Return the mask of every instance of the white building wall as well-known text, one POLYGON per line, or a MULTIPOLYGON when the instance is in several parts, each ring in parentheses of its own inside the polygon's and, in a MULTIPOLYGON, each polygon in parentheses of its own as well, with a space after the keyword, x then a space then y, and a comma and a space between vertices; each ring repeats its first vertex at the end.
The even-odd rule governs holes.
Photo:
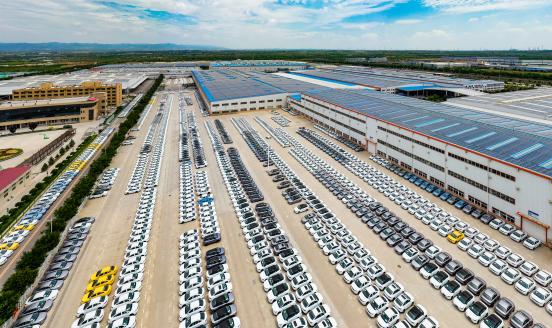
POLYGON ((271 95, 254 97, 234 99, 214 102, 210 103, 210 109, 211 113, 216 114, 248 110, 269 109, 279 108, 284 106, 286 101, 287 94, 277 94, 275 95, 271 95))
MULTIPOLYGON (((363 116, 365 120, 363 124, 327 109, 303 100, 301 104, 311 111, 307 111, 297 106, 291 106, 300 112, 350 136, 371 142, 365 143, 372 154, 379 150, 427 174, 427 180, 433 177, 438 179, 445 183, 445 189, 449 185, 463 192, 466 200, 471 196, 487 204, 487 209, 490 213, 495 208, 507 214, 513 218, 517 226, 522 226, 524 231, 540 239, 545 240, 545 231, 543 227, 526 219, 522 220, 517 212, 529 217, 531 212, 539 216, 535 220, 546 225, 552 225, 552 181, 543 177, 527 172, 476 153, 469 152, 457 146, 422 135, 409 130, 402 129, 393 125, 351 112, 333 105, 324 103, 329 108, 352 115, 363 116), (449 174, 449 170, 461 175, 471 180, 515 199, 515 205, 466 181, 461 180, 449 174), (501 176, 458 159, 448 156, 449 152, 464 158, 515 177, 515 182, 501 176), (389 147, 377 142, 378 138, 389 144, 399 148, 444 168, 444 171, 417 160, 389 147), (378 129, 379 126, 444 151, 443 153, 378 129), (365 136, 360 135, 349 129, 333 122, 329 119, 339 120, 344 124, 365 132, 365 136), (324 115, 330 118, 326 119, 320 115, 324 115)), ((548 233, 548 239, 552 239, 552 228, 548 233)), ((302 97, 317 102, 321 102, 312 98, 302 97)))

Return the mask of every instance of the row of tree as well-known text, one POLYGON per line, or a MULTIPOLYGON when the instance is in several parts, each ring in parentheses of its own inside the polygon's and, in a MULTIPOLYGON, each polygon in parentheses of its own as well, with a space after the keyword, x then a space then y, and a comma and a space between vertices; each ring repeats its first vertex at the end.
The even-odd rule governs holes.
POLYGON ((41 168, 41 172, 44 172, 51 166, 55 163, 55 161, 65 154, 71 148, 76 144, 72 138, 69 143, 65 147, 61 147, 59 152, 54 156, 56 157, 50 157, 47 163, 45 162, 41 168))
POLYGON ((39 269, 50 251, 57 246, 60 241, 60 236, 64 230, 68 221, 76 215, 79 207, 87 196, 102 172, 109 166, 119 147, 124 140, 128 131, 138 122, 140 115, 163 80, 163 75, 160 75, 148 92, 120 125, 118 130, 100 156, 93 161, 87 174, 81 178, 73 188, 70 195, 54 213, 54 217, 51 222, 51 229, 44 229, 41 236, 31 250, 25 253, 17 263, 15 272, 9 277, 0 292, 0 323, 6 322, 16 310, 18 300, 24 292, 35 280, 39 269))

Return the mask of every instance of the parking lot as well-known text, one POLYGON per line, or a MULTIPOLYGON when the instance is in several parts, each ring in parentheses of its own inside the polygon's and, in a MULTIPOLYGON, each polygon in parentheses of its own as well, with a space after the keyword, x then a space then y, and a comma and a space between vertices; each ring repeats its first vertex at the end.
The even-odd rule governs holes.
MULTIPOLYGON (((476 260, 360 178, 296 132, 299 127, 314 127, 302 118, 281 113, 278 119, 269 111, 242 113, 211 118, 202 116, 194 100, 193 106, 180 104, 184 93, 170 92, 158 96, 131 145, 122 147, 110 167, 120 168, 109 192, 102 197, 88 200, 78 215, 96 218, 85 242, 46 319, 44 327, 68 327, 73 323, 91 275, 105 266, 118 266, 120 270, 128 270, 127 242, 136 231, 137 209, 152 208, 151 218, 140 222, 140 239, 148 233, 142 260, 136 273, 140 273, 137 306, 129 310, 138 327, 176 327, 189 318, 207 323, 215 312, 207 306, 200 310, 202 300, 208 304, 220 293, 231 291, 235 300, 228 308, 244 327, 271 327, 293 321, 311 325, 323 321, 341 327, 374 327, 384 311, 390 321, 380 320, 382 326, 391 326, 395 320, 408 320, 417 324, 425 319, 426 328, 436 321, 442 327, 473 327, 468 318, 417 272, 377 234, 357 217, 343 201, 322 184, 319 175, 325 164, 336 171, 326 177, 332 179, 342 176, 383 206, 438 247, 460 262, 497 291, 515 303, 516 309, 526 310, 536 322, 548 323, 552 316, 476 260), (149 153, 145 172, 136 174, 137 161, 151 126, 158 126, 151 141, 152 150, 164 143, 157 162, 151 165, 155 150, 149 153), (295 206, 305 202, 293 191, 276 187, 283 181, 290 181, 312 208, 302 213, 294 213, 295 206), (228 267, 219 269, 226 289, 207 280, 218 273, 207 270, 218 265, 215 261, 224 261, 228 267), (189 132, 187 142, 191 166, 182 165, 182 128, 189 132), (190 211, 182 191, 196 195, 190 199, 206 203, 190 211), (197 278, 182 280, 181 274, 192 267, 201 268, 197 278), (189 316, 181 309, 183 297, 199 309, 189 316), (265 168, 259 158, 266 154, 265 142, 270 148, 271 166, 265 168), (283 178, 277 183, 266 172, 277 168, 283 178), (224 249, 224 259, 207 256, 220 248, 224 249), (292 294, 295 301, 275 302, 284 294, 292 294), (162 117, 155 123, 162 98, 165 102, 162 117), (302 219, 316 207, 319 218, 302 219), (188 247, 198 254, 189 259, 183 249, 188 247), (199 286, 202 296, 193 296, 190 290, 199 286), (381 265, 370 270, 372 259, 381 265), (392 306, 397 297, 405 304, 392 306), (149 172, 155 165, 159 167, 154 176, 149 172), (334 215, 323 216, 324 211, 319 204, 334 215), (129 183, 132 176, 141 186, 129 183), (139 206, 147 198, 149 206, 139 206), (320 165, 312 171, 308 165, 320 165), (274 313, 274 304, 282 307, 274 313), (388 303, 389 309, 377 306, 388 303)), ((447 211, 548 272, 552 270, 550 249, 542 247, 532 251, 444 202, 432 199, 428 192, 416 192, 447 211)), ((355 152, 341 144, 347 151, 411 189, 413 185, 371 160, 366 152, 355 152)), ((123 274, 119 271, 105 307, 102 322, 106 324, 123 274)))

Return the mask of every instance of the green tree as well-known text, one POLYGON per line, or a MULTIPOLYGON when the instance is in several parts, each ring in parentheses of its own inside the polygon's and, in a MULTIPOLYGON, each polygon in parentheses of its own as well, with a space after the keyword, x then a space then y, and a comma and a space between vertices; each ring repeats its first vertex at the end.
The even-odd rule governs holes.
POLYGON ((46 163, 44 163, 41 169, 41 172, 45 172, 48 168, 48 164, 46 163))
POLYGON ((71 139, 69 143, 69 146, 72 147, 76 144, 75 143, 73 139, 71 139))
POLYGON ((48 165, 50 165, 50 166, 54 164, 55 161, 53 157, 50 157, 48 161, 48 165))

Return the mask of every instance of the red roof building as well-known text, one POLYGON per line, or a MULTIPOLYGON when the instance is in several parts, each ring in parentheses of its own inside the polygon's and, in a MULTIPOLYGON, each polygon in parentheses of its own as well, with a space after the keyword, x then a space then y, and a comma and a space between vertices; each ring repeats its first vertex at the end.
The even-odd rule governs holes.
POLYGON ((21 166, 9 168, 0 171, 0 196, 6 192, 5 197, 10 188, 16 183, 24 179, 28 178, 30 171, 31 166, 25 165, 27 166, 21 166))

